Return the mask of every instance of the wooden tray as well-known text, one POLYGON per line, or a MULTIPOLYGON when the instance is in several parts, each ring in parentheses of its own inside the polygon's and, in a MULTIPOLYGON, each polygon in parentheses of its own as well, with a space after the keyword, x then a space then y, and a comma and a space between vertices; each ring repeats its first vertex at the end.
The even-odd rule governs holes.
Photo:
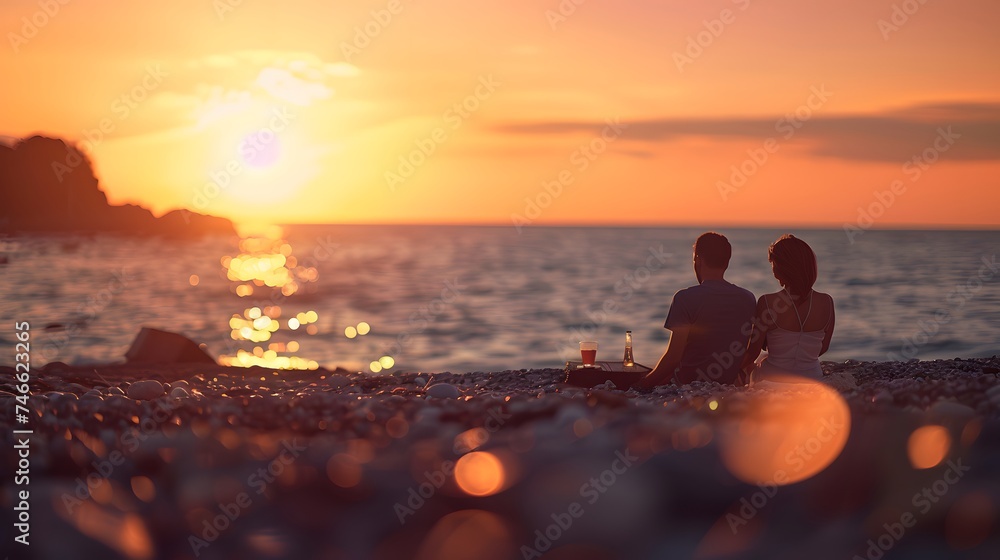
POLYGON ((620 361, 595 361, 595 367, 581 367, 583 362, 575 361, 569 361, 565 363, 566 383, 575 386, 589 388, 602 384, 610 380, 620 389, 624 390, 644 377, 650 372, 652 368, 636 363, 633 367, 624 367, 620 361))

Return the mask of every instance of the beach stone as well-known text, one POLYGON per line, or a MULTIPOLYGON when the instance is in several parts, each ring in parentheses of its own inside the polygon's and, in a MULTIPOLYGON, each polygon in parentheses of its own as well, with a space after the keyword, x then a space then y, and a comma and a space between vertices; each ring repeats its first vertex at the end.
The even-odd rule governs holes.
POLYGON ((559 409, 555 416, 554 421, 556 425, 564 427, 572 427, 577 420, 587 417, 587 410, 582 406, 578 404, 567 404, 559 409))
POLYGON ((172 388, 170 392, 170 396, 174 398, 180 398, 189 397, 189 392, 183 387, 177 386, 172 388))
POLYGON ((894 404, 894 398, 891 392, 886 389, 882 389, 872 398, 872 402, 876 404, 894 404))
POLYGON ((215 360, 205 352, 201 345, 179 334, 167 331, 143 327, 137 335, 125 355, 128 364, 159 364, 194 363, 215 364, 215 360))
POLYGON ((609 391, 618 389, 618 385, 614 383, 614 381, 610 379, 601 384, 595 385, 592 389, 602 390, 609 391))
POLYGON ((351 384, 350 379, 345 376, 341 374, 333 374, 328 378, 327 383, 330 387, 338 389, 345 387, 351 384))
POLYGON ((58 391, 52 391, 47 394, 50 402, 57 403, 61 401, 74 401, 78 400, 78 396, 75 393, 58 391))
POLYGON ((423 377, 416 377, 414 381, 414 382, 418 387, 422 387, 426 385, 427 383, 427 379, 423 377))
POLYGON ((453 399, 458 398, 461 394, 458 388, 448 383, 438 383, 427 388, 426 393, 429 397, 448 399, 453 399))
POLYGON ((128 396, 133 399, 140 400, 151 400, 164 395, 164 387, 159 381, 153 380, 143 380, 132 383, 128 388, 128 396))
POLYGON ((47 373, 57 373, 71 369, 70 366, 63 362, 59 361, 53 361, 43 366, 42 370, 47 373))
POLYGON ((832 373, 822 378, 823 381, 830 386, 839 391, 844 391, 856 388, 858 383, 850 372, 844 371, 846 372, 840 372, 832 373))
POLYGON ((968 418, 976 415, 976 411, 970 407, 960 403, 951 401, 939 400, 932 405, 927 411, 931 414, 947 418, 968 418))
POLYGON ((73 392, 80 393, 86 393, 89 389, 80 384, 76 383, 67 383, 66 387, 73 390, 73 392))

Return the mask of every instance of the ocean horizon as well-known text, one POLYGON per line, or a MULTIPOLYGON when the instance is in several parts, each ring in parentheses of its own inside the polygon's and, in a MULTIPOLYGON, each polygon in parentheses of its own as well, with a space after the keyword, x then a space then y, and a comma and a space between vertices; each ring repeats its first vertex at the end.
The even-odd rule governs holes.
MULTIPOLYGON (((691 245, 705 227, 576 226, 420 225, 285 225, 270 238, 207 237, 190 241, 104 235, 25 235, 2 240, 8 263, 0 268, 8 286, 0 300, 5 319, 31 322, 40 349, 34 360, 81 364, 119 361, 142 326, 179 332, 202 344, 224 363, 314 365, 373 372, 383 370, 472 372, 559 366, 578 355, 577 343, 585 338, 599 341, 598 359, 620 359, 626 329, 634 332, 636 361, 652 366, 665 348, 669 333, 662 326, 673 292, 696 283, 691 266, 691 245)), ((1000 239, 999 230, 863 229, 851 236, 842 229, 721 227, 735 248, 726 279, 759 295, 779 289, 766 259, 768 245, 783 233, 793 233, 813 246, 820 267, 816 289, 834 296, 838 325, 826 360, 894 360, 986 357, 998 354, 995 327, 1000 321, 996 252, 1000 239)))

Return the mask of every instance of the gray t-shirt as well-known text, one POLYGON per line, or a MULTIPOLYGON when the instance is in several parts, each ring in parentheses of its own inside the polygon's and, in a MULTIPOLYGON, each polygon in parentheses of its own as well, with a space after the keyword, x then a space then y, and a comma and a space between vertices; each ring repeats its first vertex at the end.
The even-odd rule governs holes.
POLYGON ((680 326, 689 326, 689 334, 677 375, 678 381, 685 383, 695 380, 716 381, 720 383, 735 383, 751 332, 752 322, 756 307, 756 299, 750 291, 722 280, 706 280, 701 284, 680 290, 674 296, 664 325, 668 330, 680 326))

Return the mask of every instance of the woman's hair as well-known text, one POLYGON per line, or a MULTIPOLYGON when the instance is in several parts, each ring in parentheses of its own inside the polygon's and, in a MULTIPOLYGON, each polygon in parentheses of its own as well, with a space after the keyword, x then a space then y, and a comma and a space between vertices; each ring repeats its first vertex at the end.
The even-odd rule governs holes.
POLYGON ((817 278, 817 264, 815 255, 808 244, 790 234, 786 234, 781 237, 769 247, 768 260, 772 263, 775 275, 791 294, 799 297, 803 296, 811 290, 817 278))

